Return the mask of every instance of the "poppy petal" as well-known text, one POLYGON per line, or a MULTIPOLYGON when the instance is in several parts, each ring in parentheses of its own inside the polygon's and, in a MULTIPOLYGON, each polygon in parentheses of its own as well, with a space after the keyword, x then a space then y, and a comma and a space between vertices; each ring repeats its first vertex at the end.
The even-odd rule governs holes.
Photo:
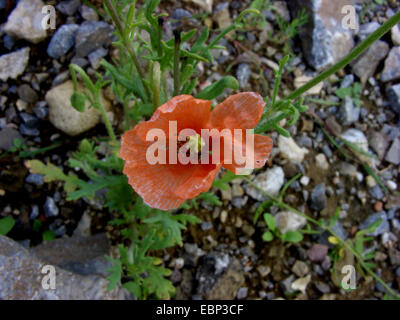
POLYGON ((209 127, 221 129, 225 128, 234 129, 252 129, 257 125, 261 117, 265 104, 262 97, 258 93, 250 92, 243 92, 230 96, 223 102, 215 107, 212 111, 210 117, 210 122, 209 127))
POLYGON ((225 160, 228 159, 225 155, 223 167, 237 174, 243 173, 245 170, 252 169, 260 168, 264 166, 272 150, 273 144, 272 138, 258 134, 254 134, 254 146, 251 146, 249 142, 247 142, 245 136, 243 136, 243 143, 232 143, 231 150, 232 150, 232 154, 230 158, 228 158, 233 160, 228 162, 225 160), (235 160, 235 152, 234 148, 240 148, 241 146, 241 150, 237 150, 237 152, 241 152, 240 155, 244 155, 247 161, 242 164, 238 164, 235 160), (249 163, 249 159, 253 159, 253 161, 249 163))
POLYGON ((208 191, 211 187, 213 182, 221 167, 221 165, 197 165, 192 173, 183 184, 178 187, 175 191, 175 195, 181 198, 186 199, 190 199, 196 197, 202 193, 208 191))
POLYGON ((178 95, 159 107, 157 109, 150 120, 150 122, 160 119, 166 119, 174 121, 177 121, 178 128, 178 132, 182 130, 182 129, 191 128, 198 131, 205 127, 209 120, 211 108, 211 101, 199 99, 196 99, 189 95, 178 95))
POLYGON ((186 168, 180 170, 176 170, 179 166, 173 167, 175 166, 149 165, 140 167, 130 166, 128 165, 124 167, 123 173, 128 176, 129 183, 140 197, 141 196, 144 201, 148 206, 162 210, 169 210, 178 208, 186 200, 174 194, 171 190, 175 190, 184 183, 192 174, 194 167, 190 169, 186 168))

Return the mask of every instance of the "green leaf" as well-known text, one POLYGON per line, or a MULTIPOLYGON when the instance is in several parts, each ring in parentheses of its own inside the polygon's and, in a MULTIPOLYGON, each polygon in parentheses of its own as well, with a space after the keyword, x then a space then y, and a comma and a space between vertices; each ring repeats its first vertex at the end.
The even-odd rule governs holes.
POLYGON ((14 227, 15 223, 14 219, 10 217, 7 217, 0 219, 0 235, 5 235, 9 233, 13 227, 14 227))
POLYGON ((238 176, 231 172, 232 171, 227 171, 222 178, 214 180, 213 185, 213 186, 218 188, 222 190, 229 190, 229 186, 228 183, 232 181, 238 177, 238 176))
POLYGON ((211 205, 220 206, 222 205, 222 203, 216 195, 211 192, 206 192, 199 195, 198 198, 199 199, 203 200, 211 205))
POLYGON ((264 215, 264 220, 270 230, 274 231, 276 228, 276 224, 274 216, 270 215, 272 214, 266 213, 264 215))
POLYGON ((263 241, 268 242, 272 241, 274 237, 273 234, 269 231, 267 231, 263 233, 262 237, 263 241))
POLYGON ((71 173, 68 174, 68 176, 64 174, 62 170, 56 166, 50 163, 46 164, 38 160, 31 160, 26 162, 26 165, 29 169, 31 173, 35 173, 44 175, 44 182, 61 181, 65 182, 64 188, 67 193, 73 192, 77 188, 77 184, 79 180, 77 176, 71 173))
POLYGON ((294 243, 300 242, 303 238, 303 237, 302 233, 295 231, 289 231, 282 235, 282 240, 289 242, 294 243))
POLYGON ((43 241, 48 242, 53 240, 57 237, 56 236, 54 232, 50 230, 47 230, 43 232, 42 237, 43 241))
POLYGON ((200 99, 211 100, 216 98, 224 92, 224 90, 229 88, 235 90, 237 90, 239 86, 238 82, 234 77, 230 76, 226 76, 202 90, 202 91, 195 97, 200 99))
POLYGON ((138 299, 141 297, 141 288, 140 284, 139 284, 135 282, 131 281, 123 284, 122 287, 126 289, 130 292, 138 299))
POLYGON ((120 282, 122 274, 122 264, 120 260, 118 259, 114 259, 108 256, 105 256, 106 260, 114 264, 113 265, 113 266, 107 269, 106 271, 110 273, 108 277, 106 278, 110 281, 108 285, 107 290, 113 290, 117 285, 120 282))
POLYGON ((76 110, 80 112, 84 112, 85 110, 85 96, 82 94, 78 92, 74 92, 70 98, 71 104, 76 110))

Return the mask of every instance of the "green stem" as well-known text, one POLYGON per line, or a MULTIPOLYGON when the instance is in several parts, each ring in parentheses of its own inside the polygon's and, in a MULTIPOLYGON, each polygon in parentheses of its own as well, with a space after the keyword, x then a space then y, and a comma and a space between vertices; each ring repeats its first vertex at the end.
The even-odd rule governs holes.
POLYGON ((389 31, 400 21, 400 10, 388 20, 379 28, 369 36, 344 58, 333 66, 316 77, 284 98, 286 100, 291 100, 295 99, 316 85, 337 72, 338 71, 343 68, 355 59, 376 41, 389 31))
POLYGON ((362 267, 377 281, 385 288, 390 295, 396 298, 400 298, 400 296, 395 292, 377 275, 366 265, 362 257, 354 249, 354 248, 340 238, 332 229, 332 228, 319 222, 319 221, 308 216, 302 212, 288 205, 278 198, 271 195, 258 186, 248 177, 243 177, 244 180, 249 184, 274 202, 281 208, 288 210, 304 218, 311 223, 320 227, 320 228, 328 231, 339 241, 340 245, 344 247, 350 251, 356 258, 362 267))
POLYGON ((108 133, 110 137, 110 138, 113 142, 117 142, 116 137, 111 124, 110 122, 103 104, 101 103, 99 93, 98 93, 95 98, 96 108, 97 109, 99 110, 101 114, 108 133))
POLYGON ((152 75, 153 83, 152 85, 153 89, 153 102, 154 110, 156 110, 160 105, 160 101, 161 79, 161 75, 160 64, 156 61, 154 61, 153 66, 153 71, 152 75))
POLYGON ((149 102, 150 92, 147 86, 144 81, 145 75, 143 70, 136 55, 131 41, 128 39, 126 37, 122 23, 118 16, 118 14, 115 9, 110 0, 106 0, 105 5, 109 12, 111 18, 118 31, 121 36, 123 43, 132 59, 139 75, 140 81, 141 81, 146 93, 146 97, 149 102))

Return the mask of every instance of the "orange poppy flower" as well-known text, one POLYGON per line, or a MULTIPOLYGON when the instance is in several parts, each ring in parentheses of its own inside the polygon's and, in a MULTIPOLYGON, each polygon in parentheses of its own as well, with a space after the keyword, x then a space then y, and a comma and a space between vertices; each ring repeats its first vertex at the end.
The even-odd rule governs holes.
POLYGON ((221 138, 218 134, 212 133, 205 139, 199 134, 205 129, 215 129, 219 132, 226 128, 229 132, 242 131, 244 139, 239 147, 246 157, 252 156, 251 169, 264 166, 271 152, 273 143, 271 138, 257 134, 245 135, 246 129, 253 129, 260 120, 265 103, 259 94, 251 92, 245 92, 231 96, 211 110, 211 101, 198 99, 188 95, 179 95, 157 108, 155 112, 149 121, 142 122, 123 134, 120 153, 125 162, 123 173, 128 176, 129 183, 150 207, 166 210, 177 208, 187 200, 195 197, 211 188, 214 179, 222 166, 236 173, 245 168, 249 169, 248 163, 240 164, 234 161, 226 161, 228 153, 234 153, 234 148, 239 149, 233 142, 234 138, 227 142, 228 147, 226 150, 222 142, 219 147, 221 154, 217 162, 211 161, 207 164, 201 161, 197 164, 170 163, 171 153, 167 152, 167 160, 165 164, 150 164, 147 157, 147 151, 154 141, 148 141, 148 133, 153 129, 160 129, 166 133, 166 151, 174 151, 179 149, 172 149, 171 138, 172 134, 170 124, 173 120, 176 124, 178 133, 183 129, 190 129, 197 134, 188 138, 187 145, 199 153, 200 149, 207 148, 210 160, 212 157, 212 146, 216 138, 221 138), (248 143, 249 137, 254 138, 254 144, 248 143))

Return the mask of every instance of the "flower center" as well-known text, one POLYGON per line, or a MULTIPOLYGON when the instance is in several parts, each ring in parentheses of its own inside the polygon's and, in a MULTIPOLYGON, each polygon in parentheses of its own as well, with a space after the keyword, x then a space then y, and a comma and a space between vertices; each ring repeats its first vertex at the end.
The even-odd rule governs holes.
POLYGON ((190 150, 195 152, 193 153, 200 153, 201 149, 205 146, 205 142, 203 138, 201 138, 200 134, 197 134, 189 137, 187 137, 187 141, 186 145, 189 151, 190 150))

